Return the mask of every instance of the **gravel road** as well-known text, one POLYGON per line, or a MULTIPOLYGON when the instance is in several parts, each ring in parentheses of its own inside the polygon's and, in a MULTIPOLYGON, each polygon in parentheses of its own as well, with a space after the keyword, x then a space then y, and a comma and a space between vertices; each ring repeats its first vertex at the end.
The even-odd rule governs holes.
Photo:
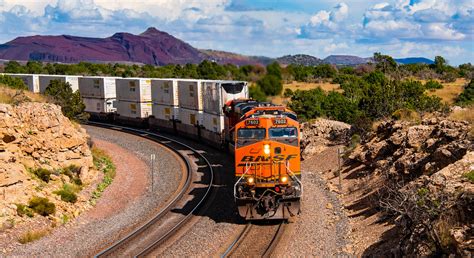
POLYGON ((125 133, 91 126, 83 126, 88 132, 92 139, 111 156, 117 167, 117 175, 113 182, 106 190, 94 208, 82 214, 74 221, 56 228, 50 235, 32 243, 18 246, 8 255, 36 256, 40 257, 49 256, 61 257, 66 256, 89 256, 93 255, 107 245, 117 240, 133 228, 140 224, 168 200, 175 191, 180 183, 185 166, 182 160, 173 152, 152 141, 125 133), (151 192, 150 159, 151 154, 156 154, 156 160, 154 164, 154 193, 151 192))

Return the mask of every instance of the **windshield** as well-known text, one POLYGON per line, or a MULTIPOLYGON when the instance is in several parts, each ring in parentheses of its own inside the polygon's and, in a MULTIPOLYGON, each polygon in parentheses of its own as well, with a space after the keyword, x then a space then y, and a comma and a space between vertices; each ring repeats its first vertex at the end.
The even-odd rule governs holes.
POLYGON ((283 127, 281 128, 270 128, 269 131, 269 137, 274 140, 278 142, 281 142, 286 144, 290 144, 296 146, 298 145, 298 131, 296 127, 283 127))
POLYGON ((242 147, 256 142, 265 138, 266 129, 262 128, 242 128, 238 130, 237 137, 237 147, 242 147))

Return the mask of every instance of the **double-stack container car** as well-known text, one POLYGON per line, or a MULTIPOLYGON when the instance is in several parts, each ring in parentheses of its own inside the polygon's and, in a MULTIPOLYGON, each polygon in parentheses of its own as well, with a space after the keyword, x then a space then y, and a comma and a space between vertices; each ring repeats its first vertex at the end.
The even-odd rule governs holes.
POLYGON ((152 108, 151 85, 151 79, 141 78, 121 78, 116 80, 117 106, 117 114, 116 119, 120 122, 127 124, 134 124, 147 125, 148 121, 148 117, 152 115, 152 108))
POLYGON ((203 106, 202 123, 204 130, 202 130, 201 135, 204 139, 214 142, 223 142, 224 140, 225 119, 223 107, 224 107, 226 103, 232 100, 243 99, 249 98, 248 86, 246 82, 238 81, 202 81, 203 93, 203 106))
POLYGON ((36 93, 38 93, 40 92, 39 81, 39 75, 35 74, 3 74, 14 78, 19 78, 23 81, 26 86, 28 86, 29 91, 36 93))
POLYGON ((163 129, 174 132, 176 129, 175 123, 179 118, 179 110, 178 87, 178 83, 177 79, 152 79, 151 84, 151 91, 153 106, 152 112, 153 116, 149 119, 150 126, 163 129))
POLYGON ((178 92, 178 98, 179 106, 178 123, 176 123, 176 129, 181 133, 187 135, 196 136, 200 137, 200 130, 202 125, 203 105, 203 93, 202 80, 182 79, 177 80, 178 92))
POLYGON ((102 119, 106 118, 108 120, 112 119, 112 115, 116 110, 116 80, 120 77, 109 77, 89 76, 79 77, 79 90, 84 103, 86 107, 85 110, 91 114, 91 118, 98 119, 102 119))
POLYGON ((79 87, 79 77, 81 77, 82 76, 62 75, 38 75, 39 79, 39 91, 40 93, 44 93, 47 87, 50 85, 51 81, 55 80, 67 83, 69 83, 70 86, 73 92, 77 91, 79 87))

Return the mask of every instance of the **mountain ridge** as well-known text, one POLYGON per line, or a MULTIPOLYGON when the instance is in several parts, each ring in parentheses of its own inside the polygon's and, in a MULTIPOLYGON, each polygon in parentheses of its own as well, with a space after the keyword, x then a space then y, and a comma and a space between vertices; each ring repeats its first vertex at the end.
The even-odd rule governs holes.
MULTIPOLYGON (((198 63, 207 60, 223 64, 229 63, 237 65, 266 65, 274 61, 287 65, 292 64, 312 66, 324 63, 336 65, 356 65, 371 62, 372 58, 366 58, 349 55, 331 55, 323 59, 306 54, 286 55, 281 57, 273 58, 262 56, 249 56, 225 51, 205 49, 198 49, 166 32, 151 27, 137 35, 125 32, 118 32, 109 37, 102 38, 84 37, 69 35, 39 35, 19 37, 0 45, 0 60, 26 61, 30 60, 48 62, 77 63, 83 61, 101 63, 110 63, 114 62, 156 65, 198 63)), ((421 62, 430 64, 434 62, 424 57, 410 57, 397 59, 400 64, 421 62)))

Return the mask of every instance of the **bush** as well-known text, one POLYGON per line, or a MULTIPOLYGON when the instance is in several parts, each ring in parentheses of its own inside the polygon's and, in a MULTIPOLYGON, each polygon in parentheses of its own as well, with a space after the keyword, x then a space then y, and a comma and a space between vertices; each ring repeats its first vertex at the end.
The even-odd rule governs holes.
POLYGON ((33 170, 32 169, 32 173, 36 176, 43 181, 47 183, 50 181, 50 176, 52 173, 51 171, 43 168, 38 168, 33 170))
POLYGON ((287 88, 284 90, 284 92, 283 96, 286 98, 290 98, 293 94, 293 91, 291 89, 287 88))
POLYGON ((81 167, 75 166, 76 165, 71 165, 66 167, 61 170, 61 173, 69 177, 72 182, 77 185, 82 185, 82 182, 79 176, 80 176, 80 173, 81 167))
POLYGON ((34 215, 34 211, 30 208, 27 206, 23 204, 14 204, 18 207, 17 208, 16 210, 18 215, 23 217, 25 215, 29 217, 33 217, 34 215))
POLYGON ((110 157, 103 151, 93 146, 92 150, 93 162, 96 169, 102 171, 104 175, 103 181, 98 185, 96 190, 92 193, 91 204, 95 204, 96 199, 100 197, 102 193, 112 182, 115 175, 116 169, 110 157))
POLYGON ((281 94, 282 88, 283 90, 283 85, 281 79, 274 75, 265 75, 263 78, 257 81, 257 86, 259 86, 262 91, 268 96, 275 96, 281 94))
POLYGON ((440 83, 434 80, 430 80, 426 82, 424 86, 426 90, 427 89, 429 90, 432 89, 442 89, 443 87, 444 86, 440 83))
POLYGON ((72 185, 68 184, 64 184, 62 188, 62 189, 53 192, 53 193, 58 195, 61 196, 61 200, 66 202, 75 203, 77 200, 76 190, 72 185))
POLYGON ((28 88, 20 78, 16 78, 6 75, 0 75, 0 83, 4 84, 8 87, 13 89, 28 90, 28 88))
POLYGON ((467 106, 473 104, 474 104, 474 80, 471 80, 469 84, 465 86, 464 90, 463 91, 458 97, 456 101, 456 104, 463 106, 467 106))
POLYGON ((34 231, 29 230, 18 238, 18 240, 21 244, 25 244, 39 239, 49 233, 49 231, 48 230, 44 230, 34 231))
POLYGON ((464 177, 468 179, 471 183, 474 183, 474 170, 471 170, 471 171, 465 174, 464 173, 464 177))
POLYGON ((420 116, 416 111, 404 108, 396 111, 392 114, 392 118, 399 120, 405 121, 418 123, 421 121, 421 117, 420 116))
POLYGON ((48 86, 45 91, 45 95, 50 96, 54 99, 55 103, 61 106, 62 112, 65 116, 71 119, 82 120, 87 120, 88 116, 84 111, 85 109, 85 105, 82 100, 79 91, 73 92, 71 87, 69 83, 56 80, 52 80, 48 86))
POLYGON ((47 216, 51 214, 54 214, 56 210, 55 204, 51 202, 46 198, 34 196, 29 201, 28 206, 35 212, 43 216, 47 216))
POLYGON ((249 94, 251 98, 257 101, 263 102, 266 101, 266 97, 267 98, 265 94, 258 85, 256 86, 251 86, 249 89, 249 94))

